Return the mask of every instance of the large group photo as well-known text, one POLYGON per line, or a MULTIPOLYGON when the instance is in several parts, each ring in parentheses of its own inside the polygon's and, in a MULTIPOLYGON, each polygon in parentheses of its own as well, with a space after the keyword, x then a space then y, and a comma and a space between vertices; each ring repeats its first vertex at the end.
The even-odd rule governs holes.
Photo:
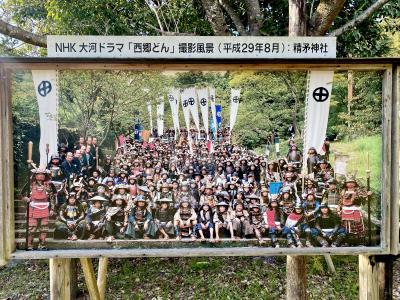
POLYGON ((13 96, 14 134, 16 233, 17 248, 30 250, 37 249, 134 247, 151 242, 159 247, 218 246, 250 246, 303 248, 377 245, 380 239, 381 138, 381 95, 382 75, 377 72, 341 72, 325 71, 295 72, 235 71, 214 72, 152 71, 147 72, 107 71, 37 71, 16 73, 12 87, 17 91, 13 96), (48 105, 47 97, 57 97, 54 106, 48 105), (350 101, 347 93, 354 93, 350 101))

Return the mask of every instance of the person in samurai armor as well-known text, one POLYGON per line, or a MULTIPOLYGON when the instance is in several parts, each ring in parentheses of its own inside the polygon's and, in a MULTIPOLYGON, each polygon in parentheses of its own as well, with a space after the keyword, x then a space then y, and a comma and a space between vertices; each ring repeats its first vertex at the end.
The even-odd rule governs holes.
POLYGON ((128 216, 128 227, 125 234, 128 237, 135 239, 142 235, 144 239, 149 239, 150 237, 154 237, 155 233, 155 229, 153 219, 151 212, 147 208, 147 202, 144 196, 138 195, 135 199, 135 205, 130 210, 128 216))
POLYGON ((170 198, 163 198, 155 200, 159 203, 159 205, 156 210, 154 216, 154 221, 156 228, 157 232, 161 233, 160 234, 160 238, 162 237, 165 239, 169 239, 169 235, 175 234, 174 233, 174 229, 173 225, 174 219, 174 213, 173 209, 171 205, 172 203, 172 199, 170 198))
POLYGON ((106 215, 106 240, 109 242, 116 238, 123 239, 126 228, 128 224, 128 215, 125 209, 127 205, 126 199, 121 195, 117 195, 113 199, 110 206, 107 210, 106 215))
POLYGON ((244 209, 244 207, 243 203, 238 203, 234 206, 234 210, 231 212, 232 216, 232 222, 233 228, 235 235, 236 236, 241 238, 251 234, 253 232, 252 231, 249 220, 249 215, 248 211, 244 209))
POLYGON ((85 229, 88 235, 89 235, 88 240, 103 238, 104 234, 105 226, 106 204, 109 200, 99 195, 98 195, 88 200, 92 204, 89 208, 85 219, 86 225, 85 229))
POLYGON ((316 220, 315 225, 311 232, 313 238, 317 240, 322 247, 327 247, 330 243, 331 247, 336 247, 340 246, 345 239, 347 234, 346 229, 342 227, 340 219, 338 215, 330 209, 328 203, 322 203, 319 209, 319 215, 316 220))
POLYGON ((341 199, 339 204, 340 208, 340 212, 339 213, 341 218, 342 224, 345 228, 348 234, 352 235, 359 239, 363 239, 365 235, 365 229, 362 212, 361 211, 361 206, 364 201, 365 197, 372 194, 371 192, 365 193, 360 190, 358 184, 355 179, 350 178, 345 181, 343 190, 341 194, 341 199))
POLYGON ((32 170, 33 174, 31 178, 31 192, 30 197, 26 199, 28 207, 28 235, 27 242, 28 240, 27 249, 29 250, 33 250, 34 233, 39 231, 39 241, 38 250, 47 250, 46 240, 48 229, 49 217, 53 215, 55 207, 54 194, 54 188, 50 182, 50 172, 42 168, 32 170))
POLYGON ((307 153, 307 174, 309 174, 314 173, 315 169, 316 166, 319 160, 319 157, 317 151, 314 147, 310 147, 307 153))
POLYGON ((288 247, 295 248, 296 246, 300 248, 303 247, 303 246, 300 239, 300 225, 303 223, 304 219, 303 209, 301 203, 297 202, 294 208, 294 211, 287 216, 282 232, 282 236, 286 237, 287 241, 288 247))
POLYGON ((323 159, 319 161, 318 162, 314 173, 317 181, 321 181, 326 182, 333 177, 333 172, 331 166, 327 160, 323 159))
POLYGON ((305 235, 306 239, 306 246, 309 247, 313 247, 312 230, 315 226, 315 223, 317 218, 319 214, 319 210, 320 204, 316 199, 316 195, 313 193, 309 193, 306 197, 304 203, 303 201, 303 206, 305 218, 300 226, 300 231, 305 235))
POLYGON ((63 238, 67 237, 68 240, 76 241, 78 238, 83 238, 84 226, 83 222, 85 218, 85 212, 83 207, 78 201, 74 192, 70 192, 68 196, 67 202, 61 206, 58 220, 54 234, 55 238, 63 238))
POLYGON ((315 194, 317 193, 317 189, 316 182, 310 178, 305 178, 305 185, 304 189, 302 193, 302 199, 305 200, 308 194, 315 194))
POLYGON ((290 149, 287 155, 287 160, 290 164, 290 162, 297 163, 301 163, 302 161, 302 155, 300 149, 299 151, 297 147, 294 143, 293 145, 291 145, 290 149))
POLYGON ((224 236, 228 236, 228 232, 230 234, 231 240, 235 238, 233 229, 232 218, 231 214, 229 210, 229 204, 224 201, 220 201, 216 206, 216 211, 213 218, 215 229, 216 237, 216 241, 220 241, 220 231, 222 232, 224 236))
POLYGON ((87 181, 86 192, 87 190, 87 196, 89 199, 95 196, 97 187, 97 182, 95 178, 93 177, 89 177, 87 181))
POLYGON ((266 227, 267 230, 268 228, 268 234, 271 240, 272 244, 273 247, 278 248, 279 248, 279 243, 277 239, 277 236, 282 230, 281 220, 282 221, 281 215, 281 211, 279 208, 278 202, 276 197, 275 197, 271 199, 271 200, 266 211, 263 214, 264 219, 264 223, 266 227))
POLYGON ((323 194, 323 202, 326 202, 330 209, 337 211, 339 207, 340 198, 341 198, 340 192, 338 187, 338 183, 336 179, 332 178, 327 181, 328 187, 329 188, 325 190, 323 194))
POLYGON ((205 240, 205 236, 209 238, 211 242, 212 240, 213 242, 214 229, 213 216, 213 212, 210 206, 206 203, 201 206, 199 210, 196 228, 199 234, 202 242, 203 241, 205 240))
POLYGON ((179 240, 184 236, 191 236, 192 240, 196 240, 195 233, 195 227, 197 223, 197 215, 194 209, 190 205, 188 197, 184 197, 179 201, 181 201, 179 206, 174 216, 174 224, 176 239, 179 240))
POLYGON ((123 184, 119 184, 115 186, 113 190, 113 197, 112 199, 116 198, 118 196, 122 196, 127 204, 126 210, 128 211, 134 204, 132 199, 129 193, 129 186, 123 184))
POLYGON ((250 204, 249 207, 249 218, 251 231, 250 232, 255 235, 258 240, 260 244, 264 244, 265 242, 263 239, 263 235, 266 231, 266 225, 264 222, 263 213, 262 215, 260 204, 250 204))
POLYGON ((296 199, 292 188, 288 186, 281 188, 279 195, 279 206, 285 211, 287 209, 291 210, 288 212, 291 213, 293 209, 296 199))

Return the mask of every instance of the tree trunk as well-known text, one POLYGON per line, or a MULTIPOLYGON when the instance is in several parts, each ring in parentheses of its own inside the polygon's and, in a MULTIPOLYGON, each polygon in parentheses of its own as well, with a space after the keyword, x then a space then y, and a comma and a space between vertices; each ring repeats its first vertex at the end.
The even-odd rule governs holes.
POLYGON ((306 289, 307 283, 306 269, 305 256, 287 256, 286 271, 286 299, 295 300, 302 300, 307 299, 306 289))
POLYGON ((321 0, 310 20, 310 26, 308 34, 314 36, 320 36, 324 35, 329 29, 331 27, 334 20, 337 16, 345 4, 345 0, 321 0))
POLYGON ((291 36, 305 36, 306 34, 306 1, 304 0, 289 0, 289 26, 288 35, 291 36))
POLYGON ((225 36, 230 35, 223 13, 220 6, 218 2, 218 0, 201 0, 204 9, 206 14, 206 16, 216 36, 225 36))

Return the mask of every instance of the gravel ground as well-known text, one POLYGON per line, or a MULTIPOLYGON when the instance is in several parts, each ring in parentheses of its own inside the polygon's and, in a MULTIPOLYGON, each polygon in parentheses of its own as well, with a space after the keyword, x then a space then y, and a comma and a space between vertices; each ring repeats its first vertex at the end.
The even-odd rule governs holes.
POLYGON ((393 299, 398 300, 400 300, 400 259, 397 259, 394 264, 393 273, 394 273, 393 283, 393 299))

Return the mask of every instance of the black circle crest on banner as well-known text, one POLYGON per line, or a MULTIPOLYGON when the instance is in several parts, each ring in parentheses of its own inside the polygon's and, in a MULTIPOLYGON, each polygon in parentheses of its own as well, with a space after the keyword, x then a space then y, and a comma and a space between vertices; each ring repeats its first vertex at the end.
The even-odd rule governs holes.
POLYGON ((168 98, 170 102, 174 101, 174 96, 172 95, 168 95, 168 98))
POLYGON ((314 89, 313 93, 313 97, 316 102, 322 102, 326 101, 329 97, 329 91, 324 87, 319 87, 315 89, 314 89))
POLYGON ((194 105, 195 101, 195 99, 194 98, 190 98, 189 97, 188 102, 191 106, 194 105))
POLYGON ((234 96, 232 100, 233 100, 234 103, 238 103, 239 101, 239 97, 235 96, 234 96))
POLYGON ((183 106, 186 107, 188 106, 188 100, 185 99, 183 102, 183 106))
POLYGON ((52 89, 52 86, 50 82, 48 81, 42 81, 38 86, 38 93, 43 97, 44 97, 50 93, 52 89))
POLYGON ((207 102, 208 101, 204 98, 201 98, 200 103, 202 106, 206 106, 207 102))

